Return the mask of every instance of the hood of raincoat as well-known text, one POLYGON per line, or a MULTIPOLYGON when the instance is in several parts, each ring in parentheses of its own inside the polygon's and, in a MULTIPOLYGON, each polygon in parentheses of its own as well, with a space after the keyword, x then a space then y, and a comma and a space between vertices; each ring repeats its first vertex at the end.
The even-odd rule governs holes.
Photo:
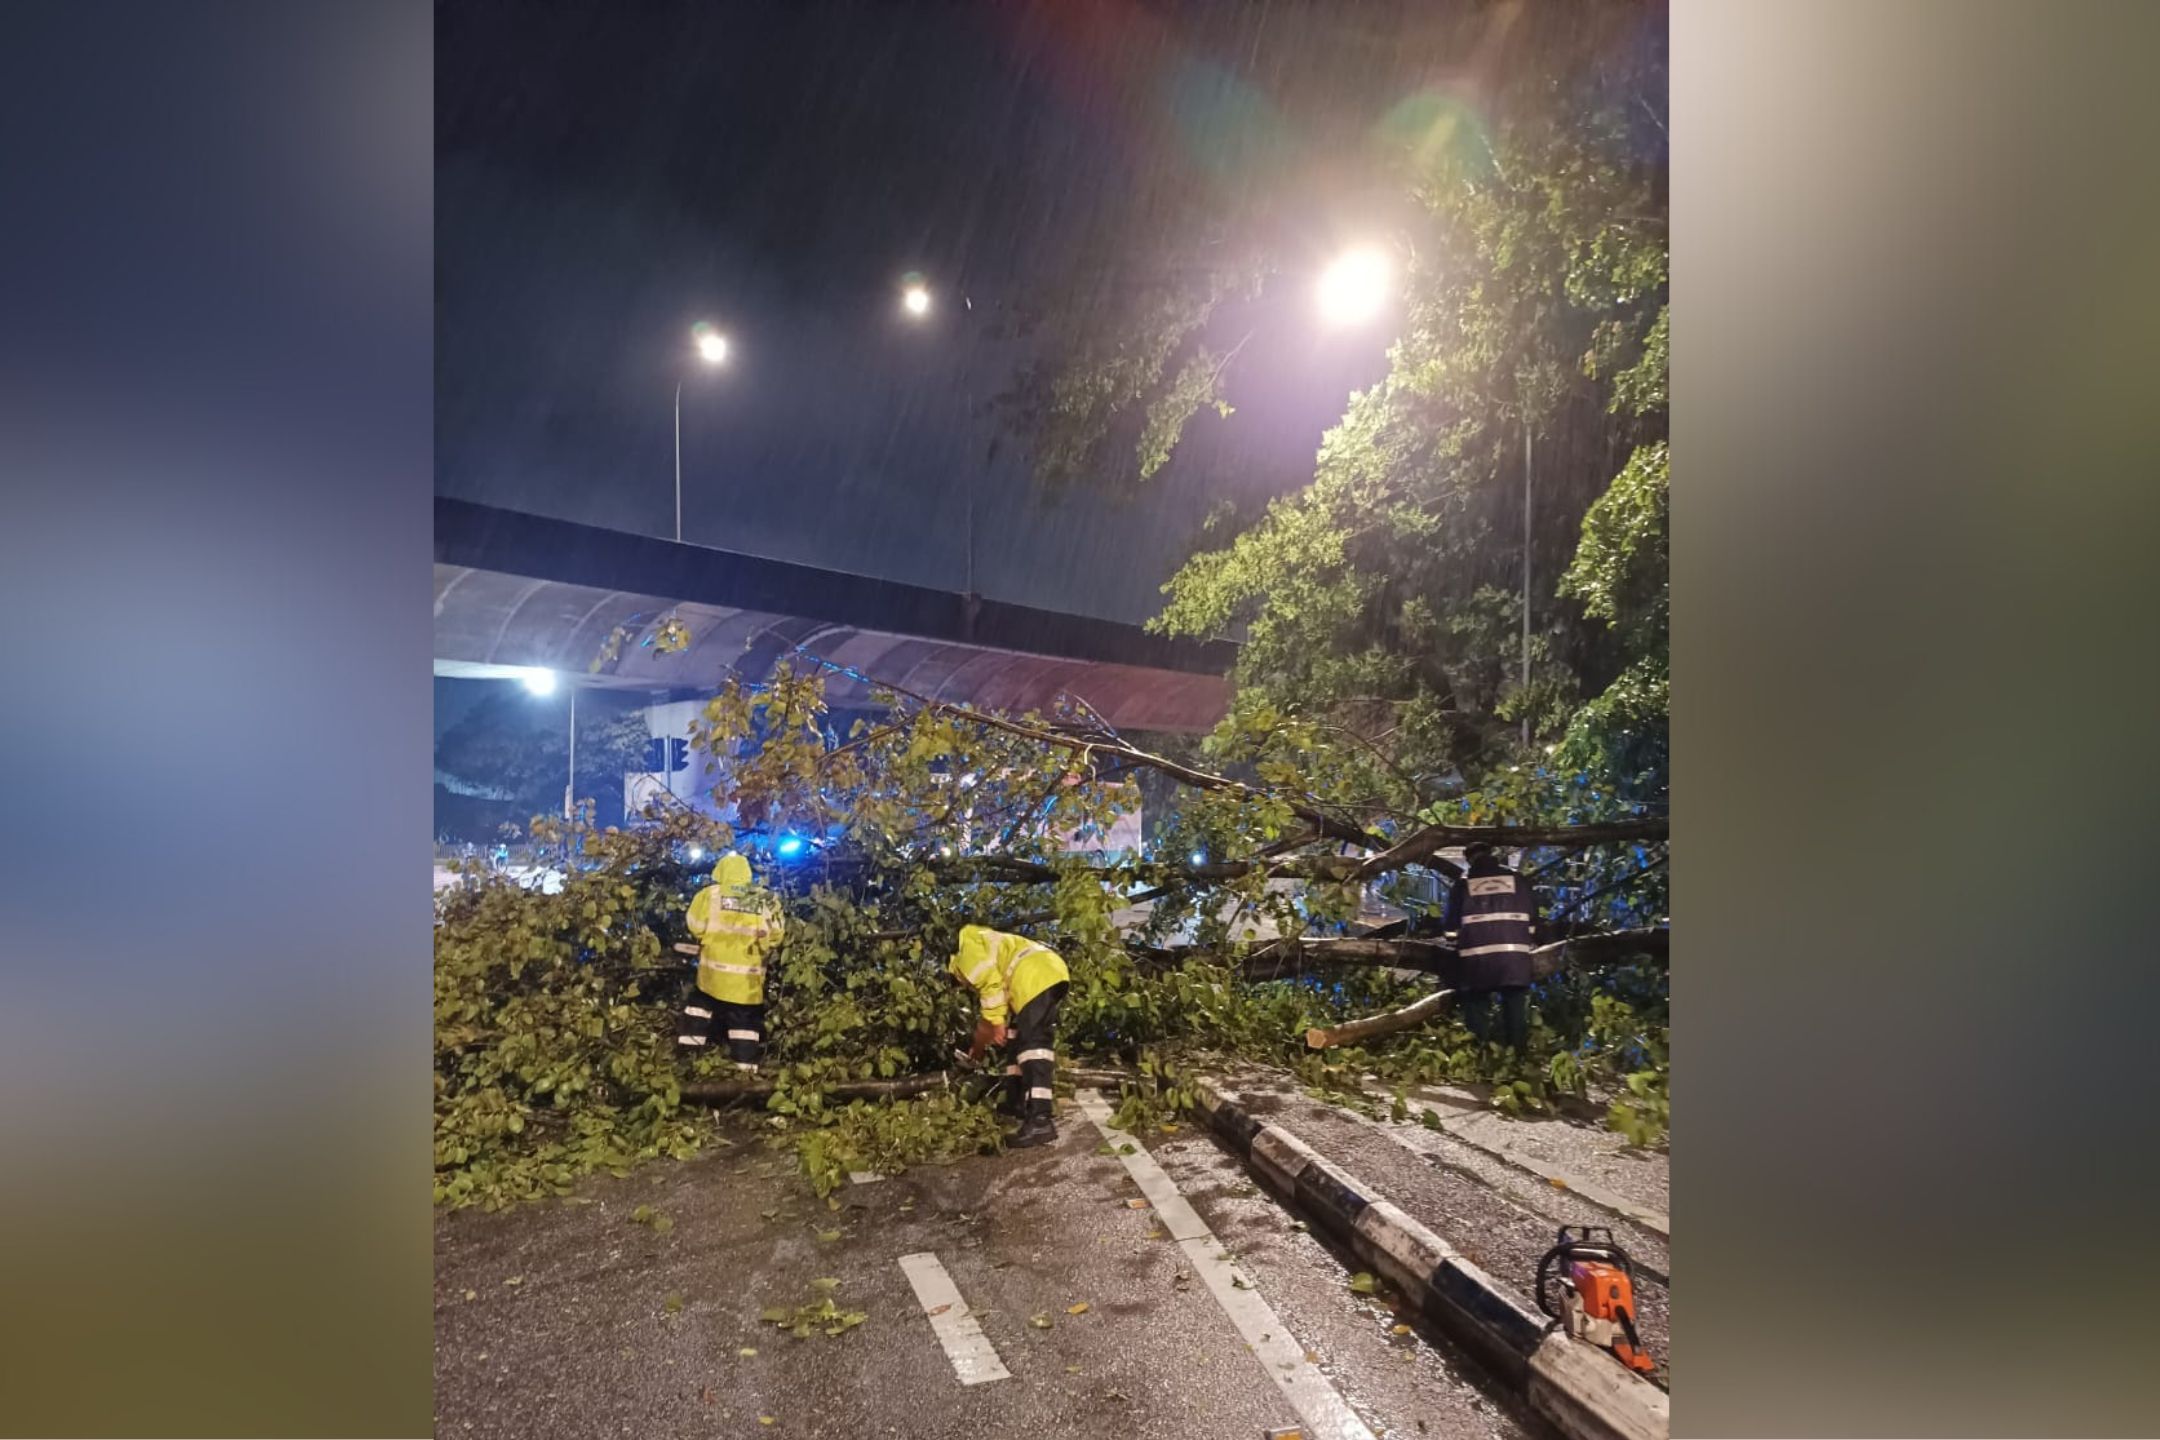
POLYGON ((712 875, 712 882, 726 891, 739 892, 749 888, 752 881, 752 869, 746 858, 737 853, 730 852, 721 857, 712 875))

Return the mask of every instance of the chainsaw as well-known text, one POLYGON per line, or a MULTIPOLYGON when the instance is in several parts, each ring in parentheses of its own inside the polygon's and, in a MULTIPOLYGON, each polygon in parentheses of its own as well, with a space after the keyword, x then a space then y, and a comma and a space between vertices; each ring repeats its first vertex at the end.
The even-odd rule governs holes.
POLYGON ((1606 1227, 1561 1226, 1557 1244, 1538 1262, 1536 1294, 1540 1310, 1561 1323, 1567 1335, 1607 1350, 1628 1369, 1645 1374, 1655 1373, 1656 1365, 1643 1346, 1634 1322, 1632 1264, 1606 1227), (1552 1295, 1557 1288, 1559 1295, 1557 1309, 1552 1295))

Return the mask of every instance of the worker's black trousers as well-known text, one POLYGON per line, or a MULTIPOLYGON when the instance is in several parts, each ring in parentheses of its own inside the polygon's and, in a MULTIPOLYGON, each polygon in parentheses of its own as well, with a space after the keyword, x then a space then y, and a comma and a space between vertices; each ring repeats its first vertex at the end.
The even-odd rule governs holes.
POLYGON ((723 1043, 739 1068, 753 1069, 757 1066, 762 1038, 764 1006, 721 1002, 705 994, 692 982, 686 988, 678 1023, 678 1047, 702 1052, 714 1042, 723 1043))
POLYGON ((1520 1050, 1528 1048, 1528 987, 1504 987, 1491 990, 1472 990, 1462 993, 1459 1003, 1464 1023, 1480 1041, 1498 1039, 1501 1044, 1520 1050), (1501 1020, 1500 1034, 1495 1036, 1492 1029, 1492 1012, 1496 998, 1499 1004, 1501 1020))
POLYGON ((1008 1054, 1013 1057, 1007 1066, 1007 1104, 1025 1119, 1051 1119, 1055 1060, 1054 1039, 1056 1016, 1069 988, 1068 982, 1060 982, 1031 1000, 1012 1017, 1008 1054))

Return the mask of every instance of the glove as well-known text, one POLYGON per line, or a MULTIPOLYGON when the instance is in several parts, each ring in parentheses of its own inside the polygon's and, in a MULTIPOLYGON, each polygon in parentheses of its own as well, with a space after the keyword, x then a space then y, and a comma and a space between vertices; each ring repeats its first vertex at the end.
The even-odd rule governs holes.
POLYGON ((1008 1033, 1006 1027, 983 1019, 976 1024, 971 1046, 966 1055, 970 1062, 978 1061, 989 1048, 1003 1043, 1008 1033))

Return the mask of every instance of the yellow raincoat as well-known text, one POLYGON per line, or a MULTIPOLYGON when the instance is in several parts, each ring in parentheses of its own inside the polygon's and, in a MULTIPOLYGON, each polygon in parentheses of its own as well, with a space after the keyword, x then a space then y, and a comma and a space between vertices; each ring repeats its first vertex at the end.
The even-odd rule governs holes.
POLYGON ((769 894, 753 884, 750 865, 743 856, 731 852, 720 859, 709 884, 694 895, 687 914, 688 929, 698 938, 700 956, 697 973, 697 989, 716 1000, 728 1004, 761 1005, 764 1001, 764 956, 781 941, 782 922, 768 911, 769 894))
POLYGON ((1009 1017, 1052 986, 1070 979, 1065 962, 1052 950, 1027 938, 972 925, 961 928, 958 950, 948 968, 977 992, 983 1021, 999 1025, 1008 1024, 1009 1017))

